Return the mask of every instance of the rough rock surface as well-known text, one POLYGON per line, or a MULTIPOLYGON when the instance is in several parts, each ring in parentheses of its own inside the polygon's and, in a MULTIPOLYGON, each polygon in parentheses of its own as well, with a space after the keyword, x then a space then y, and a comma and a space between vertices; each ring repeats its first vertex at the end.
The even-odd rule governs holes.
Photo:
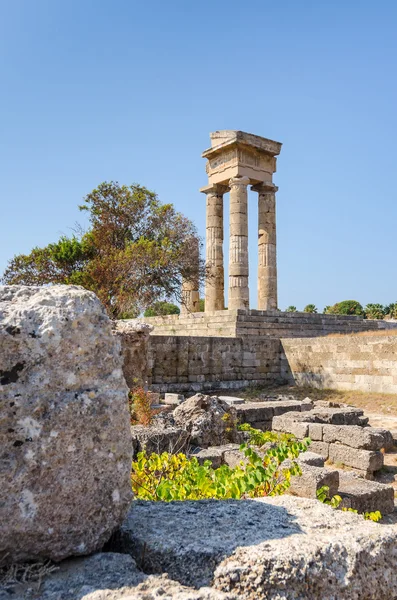
POLYGON ((0 559, 6 555, 9 562, 46 557, 57 560, 73 555, 86 554, 100 548, 123 519, 131 499, 129 475, 132 449, 127 401, 127 388, 122 373, 119 341, 112 334, 110 321, 96 295, 77 286, 28 287, 6 286, 0 288, 1 425, 0 440, 0 559))
POLYGON ((283 496, 275 498, 253 500, 158 503, 136 502, 121 530, 124 549, 139 557, 145 547, 145 570, 156 572, 166 571, 173 578, 187 585, 201 586, 210 584, 218 590, 233 594, 241 600, 379 600, 390 600, 397 597, 397 527, 376 524, 365 520, 361 516, 335 510, 314 500, 283 496))
POLYGON ((139 385, 145 385, 149 376, 149 362, 148 358, 149 336, 154 327, 142 321, 135 319, 114 321, 112 325, 114 334, 120 339, 121 345, 121 351, 123 358, 123 373, 128 386, 131 389, 139 385))
POLYGON ((0 600, 159 600, 232 600, 236 600, 236 596, 220 592, 210 588, 203 588, 199 590, 188 588, 175 581, 170 580, 166 575, 156 576, 148 576, 138 569, 135 562, 129 555, 116 553, 99 553, 89 557, 67 560, 61 563, 58 570, 44 578, 38 591, 37 583, 9 585, 0 590, 0 600))
POLYGON ((175 409, 173 413, 175 424, 185 428, 190 433, 191 439, 191 444, 197 446, 204 448, 226 444, 230 442, 239 442, 242 437, 235 429, 236 417, 235 408, 216 397, 201 394, 198 394, 188 399, 175 409))
POLYGON ((189 433, 184 429, 180 427, 163 427, 155 423, 150 427, 139 425, 135 425, 131 427, 131 431, 134 448, 134 455, 144 450, 149 455, 154 452, 158 454, 165 452, 173 453, 173 454, 181 452, 186 453, 188 448, 189 438, 189 433))

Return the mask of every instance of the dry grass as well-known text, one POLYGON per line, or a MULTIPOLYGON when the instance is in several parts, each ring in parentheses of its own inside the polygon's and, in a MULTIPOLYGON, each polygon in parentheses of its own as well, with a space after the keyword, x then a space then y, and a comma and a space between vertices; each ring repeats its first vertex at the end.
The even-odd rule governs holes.
POLYGON ((19 564, 17 563, 9 565, 0 566, 0 586, 7 586, 7 587, 21 584, 32 583, 36 584, 36 589, 39 590, 43 579, 45 577, 59 569, 60 568, 49 561, 41 562, 19 564))
POLYGON ((348 332, 350 333, 331 333, 326 335, 327 338, 334 337, 344 338, 352 336, 361 337, 369 337, 367 336, 376 337, 382 337, 397 336, 397 322, 396 325, 396 329, 390 329, 374 331, 348 332))

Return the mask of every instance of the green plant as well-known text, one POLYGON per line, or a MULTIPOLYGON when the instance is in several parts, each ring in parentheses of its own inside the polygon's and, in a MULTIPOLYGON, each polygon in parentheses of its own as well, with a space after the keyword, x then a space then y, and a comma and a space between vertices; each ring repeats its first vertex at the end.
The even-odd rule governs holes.
POLYGON ((304 309, 303 309, 305 313, 317 313, 318 311, 315 305, 313 304, 309 304, 307 305, 306 305, 304 309))
POLYGON ((297 312, 297 308, 295 306, 291 305, 286 308, 285 312, 297 312))
POLYGON ((397 319, 397 302, 385 306, 385 315, 387 315, 391 318, 393 319, 397 319))
POLYGON ((144 313, 144 317, 164 316, 169 315, 175 315, 173 314, 179 315, 180 311, 179 307, 169 302, 165 301, 159 301, 154 303, 151 307, 147 308, 144 313))
POLYGON ((223 420, 226 424, 225 432, 227 439, 232 443, 235 439, 235 435, 234 435, 237 428, 237 422, 238 424, 237 418, 235 414, 229 413, 225 413, 222 417, 222 422, 223 420))
POLYGON ((271 448, 261 457, 247 444, 241 445, 246 461, 231 469, 227 464, 213 470, 209 460, 200 465, 196 457, 189 458, 182 454, 152 454, 148 457, 145 452, 139 453, 136 461, 132 462, 132 471, 131 475, 132 489, 137 499, 169 501, 179 500, 222 499, 235 499, 279 495, 285 492, 290 485, 290 477, 302 474, 301 470, 295 459, 308 448, 310 440, 306 439, 301 442, 280 442, 277 447, 271 448), (282 463, 288 458, 292 461, 283 469, 282 463))
MULTIPOLYGON (((322 486, 316 493, 317 499, 321 502, 330 506, 335 509, 338 509, 342 501, 341 495, 334 495, 333 497, 329 497, 329 486, 322 486)), ((375 522, 379 522, 382 518, 382 514, 378 510, 373 512, 367 512, 363 513, 363 518, 375 522)), ((358 510, 351 508, 342 507, 344 508, 340 509, 344 512, 350 512, 358 514, 358 510)))
POLYGON ((238 425, 237 429, 249 433, 249 438, 248 443, 252 444, 256 446, 261 447, 268 443, 276 443, 280 442, 293 443, 296 439, 293 434, 285 433, 278 433, 270 431, 265 432, 258 429, 254 428, 248 423, 243 423, 245 424, 238 425))
POLYGON ((386 313, 385 312, 385 308, 383 305, 379 304, 367 304, 364 310, 365 312, 365 317, 368 319, 383 319, 386 313))
POLYGON ((141 387, 137 387, 130 391, 128 396, 131 425, 138 425, 149 426, 152 422, 155 415, 161 411, 152 409, 150 395, 141 387))

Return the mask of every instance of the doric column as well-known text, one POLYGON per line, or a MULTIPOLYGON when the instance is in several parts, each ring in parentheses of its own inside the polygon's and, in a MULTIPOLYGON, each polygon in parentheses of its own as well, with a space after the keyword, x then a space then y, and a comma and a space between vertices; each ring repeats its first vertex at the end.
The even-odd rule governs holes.
POLYGON ((248 251, 248 201, 247 186, 249 183, 249 177, 235 177, 229 180, 230 194, 230 232, 229 255, 229 291, 228 308, 231 309, 249 308, 249 293, 248 278, 249 274, 248 251))
POLYGON ((199 312, 199 263, 200 261, 199 240, 193 237, 187 240, 185 251, 193 268, 190 276, 186 276, 182 279, 181 300, 181 313, 184 314, 199 312))
POLYGON ((276 248, 276 225, 275 194, 278 188, 271 183, 265 183, 252 187, 251 189, 258 192, 258 310, 269 310, 277 308, 277 271, 276 248))
POLYGON ((205 286, 205 311, 224 310, 224 279, 223 244, 223 195, 227 190, 226 186, 215 185, 210 187, 200 190, 206 194, 206 264, 207 274, 205 286))

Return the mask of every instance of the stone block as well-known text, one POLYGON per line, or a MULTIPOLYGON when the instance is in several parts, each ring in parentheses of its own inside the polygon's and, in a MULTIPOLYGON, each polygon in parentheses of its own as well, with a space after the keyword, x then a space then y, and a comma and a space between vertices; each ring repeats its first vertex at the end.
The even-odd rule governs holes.
POLYGON ((152 426, 135 425, 131 427, 131 432, 134 448, 134 455, 136 456, 138 452, 145 451, 149 455, 153 453, 161 454, 163 452, 175 453, 187 451, 190 434, 184 429, 180 427, 162 427, 155 424, 152 426))
POLYGON ((184 396, 180 394, 172 393, 165 393, 164 399, 164 403, 167 404, 174 405, 178 405, 182 402, 184 401, 184 396))
POLYGON ((323 425, 319 423, 310 423, 309 426, 309 431, 308 435, 311 439, 313 441, 322 441, 323 439, 323 425))
POLYGON ((272 421, 257 421, 259 422, 255 422, 251 423, 251 426, 256 429, 258 429, 262 431, 271 431, 272 429, 272 421))
POLYGON ((317 466, 314 466, 300 461, 302 475, 292 477, 289 492, 300 497, 312 498, 316 499, 316 493, 322 486, 329 486, 329 496, 331 497, 337 494, 339 482, 339 472, 336 470, 332 470, 317 466))
POLYGON ((323 441, 331 443, 337 442, 353 448, 369 450, 379 450, 384 447, 385 439, 383 435, 375 431, 369 427, 364 428, 356 425, 349 426, 349 425, 342 426, 332 425, 323 425, 323 441))
POLYGON ((384 515, 394 512, 394 487, 370 481, 358 477, 353 473, 340 471, 339 475, 339 489, 338 493, 342 498, 342 502, 339 508, 351 508, 356 510, 360 513, 379 511, 384 515))
POLYGON ((245 404, 240 406, 236 406, 237 415, 239 422, 244 423, 251 423, 261 421, 268 421, 272 420, 274 414, 274 410, 272 406, 268 406, 268 403, 264 402, 246 402, 245 404))
POLYGON ((228 403, 230 405, 238 405, 245 404, 245 400, 243 398, 230 396, 219 396, 219 399, 224 401, 228 403))
POLYGON ((324 467, 325 459, 321 455, 311 451, 307 451, 299 455, 298 462, 317 467, 324 467))
POLYGON ((274 431, 289 433, 295 435, 298 439, 302 439, 308 436, 309 430, 309 423, 296 421, 296 420, 285 415, 273 417, 272 427, 274 431))
POLYGON ((344 465, 364 471, 369 471, 373 472, 382 468, 383 464, 383 455, 381 452, 371 451, 353 448, 337 443, 331 443, 329 446, 329 459, 336 463, 341 463, 344 465))
POLYGON ((197 458, 198 462, 202 465, 205 461, 209 460, 211 462, 214 469, 219 468, 223 462, 223 458, 224 450, 222 446, 218 447, 211 447, 204 449, 202 449, 197 452, 192 453, 190 456, 197 458))
MULTIPOLYGON (((390 600, 397 597, 397 571, 395 567, 397 538, 397 529, 392 526, 383 526, 364 520, 361 515, 338 511, 315 500, 284 495, 272 498, 234 501, 164 502, 135 502, 118 535, 123 551, 131 554, 140 562, 145 555, 145 570, 154 573, 167 572, 170 578, 197 588, 211 584, 216 590, 230 594, 230 599, 263 600, 287 598, 318 600, 371 600, 390 600)), ((198 590, 196 597, 201 600, 198 590)))
POLYGON ((311 452, 321 455, 326 461, 329 457, 329 448, 330 444, 328 443, 323 442, 319 441, 312 441, 309 447, 311 452))
POLYGON ((372 431, 377 433, 380 434, 383 438, 383 443, 382 447, 386 452, 393 451, 395 448, 395 440, 392 432, 388 430, 381 428, 371 428, 372 431))

